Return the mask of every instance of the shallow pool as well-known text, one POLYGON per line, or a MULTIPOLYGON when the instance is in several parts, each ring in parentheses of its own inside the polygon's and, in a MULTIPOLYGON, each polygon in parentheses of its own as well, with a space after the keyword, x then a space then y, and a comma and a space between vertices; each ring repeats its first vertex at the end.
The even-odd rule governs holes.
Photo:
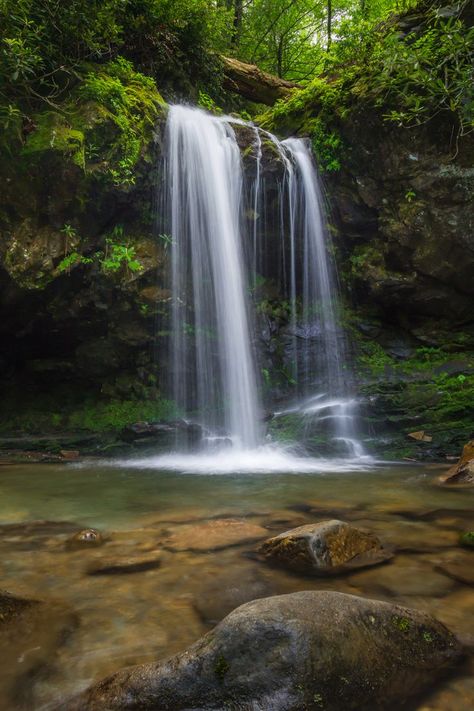
MULTIPOLYGON (((14 594, 66 603, 78 616, 79 625, 47 659, 47 664, 25 676, 24 661, 12 659, 8 673, 0 668, 0 698, 7 699, 5 709, 44 709, 121 666, 167 657, 189 645, 238 604, 255 597, 307 589, 329 589, 398 602, 432 612, 459 635, 474 635, 474 597, 471 586, 474 552, 458 546, 459 534, 473 528, 473 490, 444 490, 433 483, 440 470, 434 466, 378 465, 370 461, 346 468, 339 463, 316 462, 284 472, 284 463, 269 473, 261 462, 244 462, 241 467, 192 466, 191 461, 166 471, 154 459, 131 462, 88 462, 66 465, 16 465, 0 467, 0 540, 2 587, 14 594), (327 518, 339 518, 375 531, 385 544, 395 546, 396 556, 387 564, 328 579, 300 576, 263 564, 252 555, 260 537, 273 535, 293 527, 327 518), (160 567, 129 573, 90 574, 108 560, 157 555, 160 567), (89 526, 101 530, 106 542, 98 547, 70 549, 67 544, 74 532, 89 526), (207 521, 222 521, 217 538, 212 538, 212 550, 206 549, 207 521), (229 538, 228 530, 232 525, 242 532, 242 540, 229 538), (12 691, 12 674, 17 673, 22 692, 12 691)), ((467 711, 474 708, 474 684, 464 668, 415 707, 427 711, 467 711)))

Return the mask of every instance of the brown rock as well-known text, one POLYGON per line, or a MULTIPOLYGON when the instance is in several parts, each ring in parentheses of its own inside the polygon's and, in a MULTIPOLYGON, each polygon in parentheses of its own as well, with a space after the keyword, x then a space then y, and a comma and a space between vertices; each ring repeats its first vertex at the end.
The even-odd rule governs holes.
POLYGON ((417 432, 412 432, 408 434, 408 437, 418 441, 428 442, 432 442, 432 436, 426 434, 425 431, 415 431, 417 432))
POLYGON ((455 587, 454 582, 440 572, 436 572, 431 565, 415 559, 411 556, 397 556, 396 560, 390 565, 378 570, 366 570, 357 572, 350 576, 348 582, 364 594, 376 597, 380 596, 399 597, 442 597, 450 593, 455 587))
POLYGON ((474 585, 474 555, 471 553, 467 553, 462 556, 458 555, 450 560, 443 561, 436 566, 436 569, 453 579, 467 585, 474 585))
POLYGON ((92 575, 131 574, 158 568, 161 564, 161 557, 156 553, 144 555, 109 557, 98 559, 90 563, 87 568, 87 574, 92 575))
POLYGON ((180 526, 173 530, 163 544, 165 548, 174 551, 182 551, 189 550, 199 552, 211 551, 256 541, 266 536, 269 532, 261 526, 243 520, 229 519, 218 519, 196 524, 180 526))
POLYGON ((80 453, 78 450, 60 450, 60 454, 64 459, 69 460, 73 460, 78 458, 80 453))
POLYGON ((102 535, 97 529, 87 528, 76 533, 66 544, 68 549, 74 549, 88 547, 94 547, 102 545, 105 542, 102 535))
POLYGON ((288 531, 267 540, 260 546, 259 552, 268 560, 300 572, 319 575, 338 574, 354 568, 369 566, 383 562, 392 557, 392 553, 383 547, 379 539, 369 531, 355 527, 338 520, 329 520, 314 524, 308 524, 288 531))
POLYGON ((457 464, 452 467, 443 475, 438 480, 441 484, 464 486, 470 487, 474 486, 474 440, 471 440, 464 446, 462 454, 457 464))

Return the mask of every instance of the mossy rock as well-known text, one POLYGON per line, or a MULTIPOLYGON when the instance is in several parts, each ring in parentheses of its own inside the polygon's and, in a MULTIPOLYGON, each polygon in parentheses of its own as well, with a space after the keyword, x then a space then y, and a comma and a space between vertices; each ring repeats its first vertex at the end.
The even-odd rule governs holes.
POLYGON ((335 711, 348 710, 366 711, 403 705, 406 699, 432 687, 446 669, 456 664, 462 656, 461 646, 454 636, 440 623, 425 613, 384 602, 333 592, 306 591, 255 600, 238 607, 210 632, 186 650, 166 661, 142 665, 116 672, 76 697, 59 705, 58 709, 70 711, 121 711, 126 708, 158 708, 162 711, 257 709, 271 709, 275 711, 335 711))
POLYGON ((460 544, 465 547, 470 548, 474 548, 474 531, 464 532, 460 537, 460 544))

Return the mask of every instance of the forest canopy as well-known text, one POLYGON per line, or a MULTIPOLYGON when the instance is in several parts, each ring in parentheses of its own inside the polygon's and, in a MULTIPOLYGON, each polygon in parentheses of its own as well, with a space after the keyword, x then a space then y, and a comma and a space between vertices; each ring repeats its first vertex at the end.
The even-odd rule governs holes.
POLYGON ((472 94, 474 34, 469 0, 446 7, 437 0, 71 0, 0 0, 0 125, 20 134, 22 122, 28 121, 33 112, 50 108, 59 111, 63 101, 95 71, 103 72, 103 66, 116 60, 129 62, 136 81, 137 72, 153 78, 167 99, 197 100, 202 94, 205 104, 224 103, 222 55, 231 56, 304 87, 323 77, 340 77, 346 83, 357 75, 358 92, 372 93, 379 104, 388 94, 396 99, 390 109, 392 118, 417 123, 433 113, 434 103, 456 115, 464 132, 472 128, 473 112, 472 94), (416 20, 406 27, 398 19, 409 12, 416 20), (417 27, 417 11, 424 14, 417 27), (431 18, 428 31, 425 17, 431 18))

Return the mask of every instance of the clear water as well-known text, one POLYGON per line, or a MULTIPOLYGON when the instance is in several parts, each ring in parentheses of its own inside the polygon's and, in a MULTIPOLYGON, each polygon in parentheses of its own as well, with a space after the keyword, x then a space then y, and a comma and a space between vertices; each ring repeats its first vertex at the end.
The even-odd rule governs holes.
MULTIPOLYGON (((116 466, 95 461, 78 466, 32 465, 3 466, 0 470, 0 556, 3 588, 17 594, 65 602, 80 615, 81 625, 49 661, 49 672, 22 681, 28 700, 23 706, 4 701, 5 669, 0 670, 0 708, 41 710, 121 666, 164 658, 188 646, 208 629, 245 595, 284 593, 304 589, 329 589, 394 601, 432 612, 458 634, 474 635, 474 598, 471 587, 442 573, 439 566, 453 560, 471 570, 474 552, 458 547, 459 532, 472 529, 473 491, 447 491, 432 484, 438 468, 425 466, 360 467, 355 472, 339 471, 333 461, 331 473, 322 462, 321 472, 313 462, 313 471, 265 471, 263 465, 255 472, 218 475, 210 460, 197 473, 156 469, 149 460, 116 466), (262 527, 268 536, 305 523, 335 516, 374 530, 384 542, 399 548, 392 563, 332 579, 321 579, 299 576, 270 567, 247 556, 257 546, 253 541, 215 551, 168 550, 166 540, 193 525, 193 538, 199 538, 199 528, 205 521, 229 518, 262 527), (162 556, 161 568, 131 574, 91 576, 85 572, 91 562, 116 556, 133 556, 157 552, 162 556), (73 523, 72 531, 87 526, 99 527, 107 539, 103 547, 68 551, 65 545, 72 530, 66 523, 48 529, 45 535, 22 527, 21 522, 43 520, 73 523)), ((432 696, 416 706, 421 711, 466 711, 474 706, 474 689, 465 669, 434 691, 432 696)), ((25 664, 18 660, 19 679, 25 664)))

